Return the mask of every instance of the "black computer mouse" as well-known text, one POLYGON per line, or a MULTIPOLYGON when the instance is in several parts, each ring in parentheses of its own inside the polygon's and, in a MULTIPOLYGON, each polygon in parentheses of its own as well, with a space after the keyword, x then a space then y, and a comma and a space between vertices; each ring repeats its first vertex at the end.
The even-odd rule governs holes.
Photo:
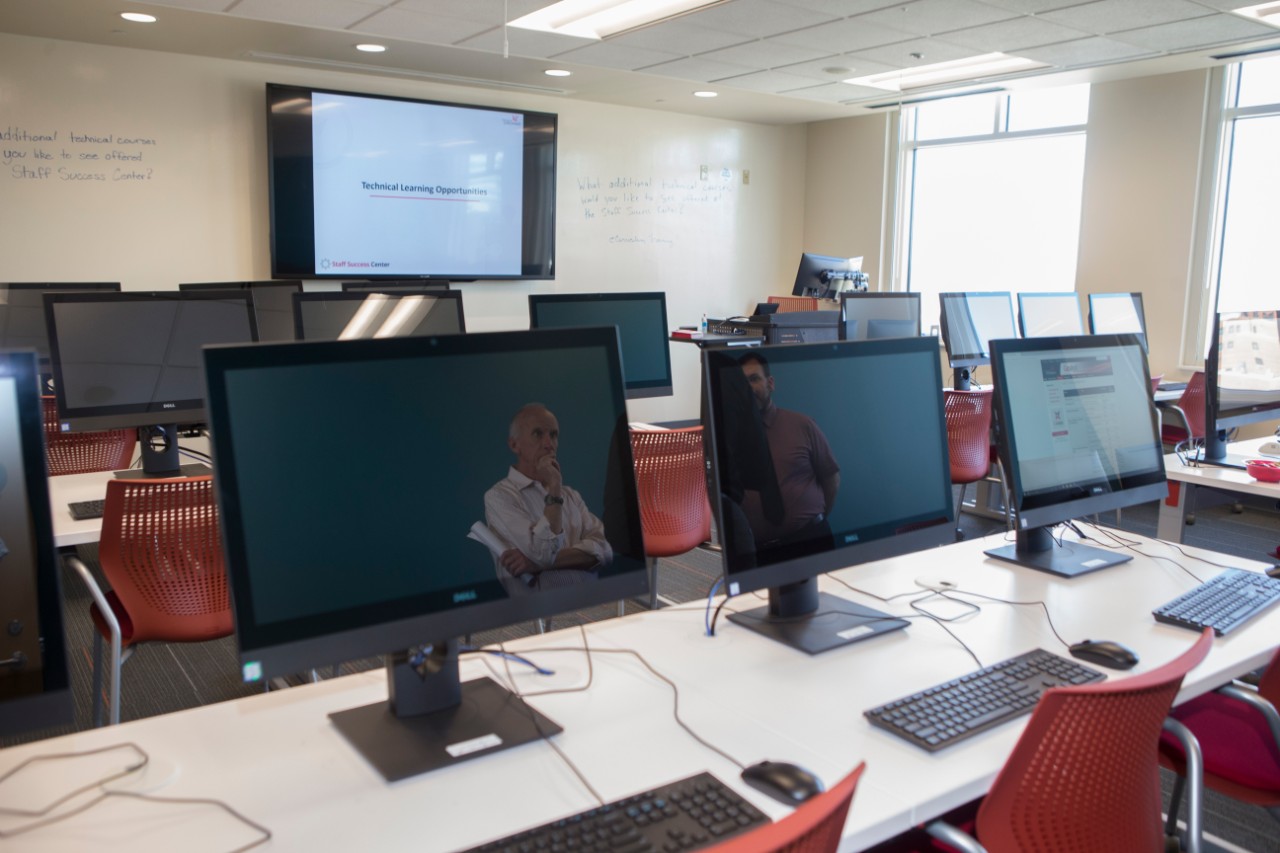
POLYGON ((1102 640, 1087 640, 1082 642, 1074 644, 1069 647, 1070 654, 1074 657, 1107 668, 1121 670, 1129 670, 1138 663, 1138 656, 1129 648, 1117 642, 1102 640))
POLYGON ((741 777, 747 784, 778 801, 791 806, 796 806, 824 790, 821 780, 809 771, 791 763, 768 761, 763 761, 747 767, 741 772, 741 777))
MULTIPOLYGON (((1280 565, 1275 565, 1264 571, 1270 577, 1280 579, 1280 565)), ((1276 550, 1280 553, 1280 547, 1276 550)))

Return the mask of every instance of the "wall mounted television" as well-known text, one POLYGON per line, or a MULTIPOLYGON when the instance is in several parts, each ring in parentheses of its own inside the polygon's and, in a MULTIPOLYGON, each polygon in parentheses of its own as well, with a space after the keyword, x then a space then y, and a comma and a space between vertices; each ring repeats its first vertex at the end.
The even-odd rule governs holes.
POLYGON ((279 278, 501 280, 554 279, 557 115, 547 113, 344 92, 267 83, 266 91, 272 275, 279 278))

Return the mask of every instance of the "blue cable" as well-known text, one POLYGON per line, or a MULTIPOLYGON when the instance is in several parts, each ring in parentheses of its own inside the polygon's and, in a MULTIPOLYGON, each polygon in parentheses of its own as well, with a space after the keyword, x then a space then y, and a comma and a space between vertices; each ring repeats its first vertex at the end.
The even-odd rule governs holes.
POLYGON ((723 576, 715 582, 709 591, 704 616, 705 633, 708 637, 713 636, 710 623, 711 603, 717 591, 723 583, 723 576))

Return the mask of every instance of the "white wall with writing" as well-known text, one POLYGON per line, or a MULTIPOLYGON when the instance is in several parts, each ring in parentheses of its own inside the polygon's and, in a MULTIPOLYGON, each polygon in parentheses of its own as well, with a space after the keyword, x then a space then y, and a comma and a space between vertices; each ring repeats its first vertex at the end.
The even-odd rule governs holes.
MULTIPOLYGON (((742 313, 769 294, 787 292, 802 245, 806 134, 804 126, 774 127, 474 88, 0 35, 0 235, 0 281, 121 281, 126 289, 172 289, 181 281, 247 280, 270 277, 264 82, 273 81, 373 93, 543 110, 559 114, 559 140, 556 280, 546 282, 481 282, 461 285, 469 331, 526 328, 528 293, 664 290, 671 326, 742 313)), ((698 417, 698 355, 692 344, 671 345, 676 394, 671 398, 631 401, 632 420, 659 421, 698 417)))

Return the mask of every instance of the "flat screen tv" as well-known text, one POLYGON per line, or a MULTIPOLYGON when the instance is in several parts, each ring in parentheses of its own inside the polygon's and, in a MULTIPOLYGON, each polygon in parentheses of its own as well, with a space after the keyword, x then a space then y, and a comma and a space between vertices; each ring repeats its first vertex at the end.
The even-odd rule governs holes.
POLYGON ((359 94, 306 87, 266 84, 272 275, 279 278, 501 280, 554 278, 557 115, 540 112, 359 94))

